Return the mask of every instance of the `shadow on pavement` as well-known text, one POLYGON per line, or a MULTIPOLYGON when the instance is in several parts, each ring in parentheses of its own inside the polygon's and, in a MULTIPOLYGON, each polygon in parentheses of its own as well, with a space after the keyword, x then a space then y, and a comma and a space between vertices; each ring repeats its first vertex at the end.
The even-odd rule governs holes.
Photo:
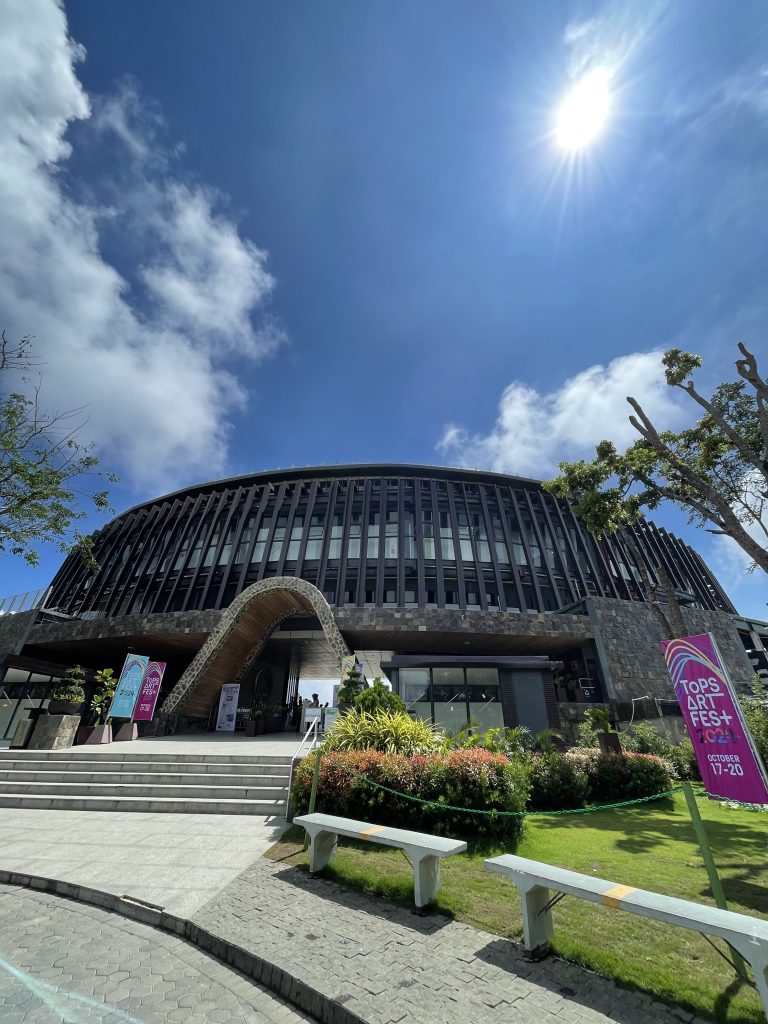
POLYGON ((414 906, 410 909, 385 898, 356 892, 345 887, 321 874, 311 875, 304 869, 296 867, 287 867, 276 872, 274 877, 301 890, 340 906, 364 912, 375 918, 396 920, 398 924, 422 934, 432 934, 442 929, 452 922, 452 918, 441 912, 431 910, 419 911, 414 906))

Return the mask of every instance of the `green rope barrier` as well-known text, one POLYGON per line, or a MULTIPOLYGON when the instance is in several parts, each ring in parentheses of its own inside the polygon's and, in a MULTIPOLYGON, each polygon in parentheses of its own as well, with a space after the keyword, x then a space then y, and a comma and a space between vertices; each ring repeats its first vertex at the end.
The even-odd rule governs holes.
POLYGON ((392 789, 374 781, 346 766, 338 766, 367 784, 393 795, 428 806, 470 814, 493 815, 515 817, 548 816, 560 816, 578 814, 593 813, 604 810, 636 805, 661 799, 683 791, 683 787, 679 786, 653 795, 609 804, 598 805, 590 807, 548 811, 507 811, 492 809, 477 809, 454 806, 440 801, 425 800, 416 796, 392 789))
POLYGON ((714 800, 722 804, 729 805, 735 804, 737 807, 757 812, 768 813, 768 805, 737 800, 731 797, 726 797, 712 793, 708 793, 703 787, 699 788, 693 790, 695 796, 700 799, 714 800))

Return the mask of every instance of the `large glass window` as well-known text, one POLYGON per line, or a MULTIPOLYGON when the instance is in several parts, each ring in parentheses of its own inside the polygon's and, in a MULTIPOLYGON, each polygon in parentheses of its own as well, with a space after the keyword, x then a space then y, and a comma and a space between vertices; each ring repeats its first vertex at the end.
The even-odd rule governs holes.
POLYGON ((369 521, 367 539, 367 559, 378 559, 379 549, 380 513, 376 512, 371 512, 369 516, 369 521))
POLYGON ((229 524, 224 543, 222 547, 218 562, 219 565, 225 565, 229 562, 235 537, 238 529, 238 514, 235 514, 229 524))
POLYGON ((183 540, 174 563, 174 570, 179 570, 185 562, 185 558, 190 546, 191 538, 191 534, 189 529, 183 540))
POLYGON ((470 535, 470 529, 468 519, 466 513, 458 513, 457 519, 458 523, 459 541, 461 556, 462 561, 470 562, 474 560, 470 535))
POLYGON ((472 721, 476 722, 478 727, 484 730, 503 726, 503 715, 500 694, 498 672, 496 668, 476 667, 468 667, 466 670, 469 716, 472 721))
POLYGON ((405 512, 403 520, 403 531, 402 535, 403 555, 404 559, 412 559, 416 557, 415 529, 414 516, 412 512, 405 512))
POLYGON ((478 560, 482 562, 490 562, 491 558, 490 547, 488 541, 485 519, 482 514, 477 513, 472 516, 473 527, 478 560))
POLYGON ((430 689, 430 669, 417 668, 413 669, 399 669, 400 695, 405 702, 408 711, 417 717, 431 720, 432 716, 430 689))
POLYGON ((299 555, 301 540, 303 532, 304 520, 302 515, 296 515, 292 523, 286 555, 286 561, 296 561, 299 555))
POLYGON ((494 541, 496 552, 496 557, 499 563, 504 564, 509 564, 509 553, 507 549, 502 523, 499 515, 492 515, 492 524, 494 541))
POLYGON ((328 551, 328 559, 339 559, 341 556, 341 551, 343 527, 343 517, 342 513, 335 513, 331 525, 331 532, 328 551))
POLYGON ((433 518, 431 510, 422 510, 423 551, 424 558, 428 560, 435 560, 435 543, 433 518))
POLYGON ((279 516, 276 524, 272 543, 270 549, 268 560, 271 563, 278 562, 285 538, 287 523, 287 516, 279 516))
POLYGON ((348 544, 347 556, 351 559, 359 559, 361 547, 361 529, 360 514, 353 513, 350 525, 350 534, 348 544))
POLYGON ((440 531, 441 553, 444 561, 456 561, 456 555, 452 529, 448 512, 440 512, 440 531))
POLYGON ((263 558, 266 543, 269 533, 271 525, 271 519, 264 519, 261 526, 258 531, 256 544, 255 544, 251 560, 252 563, 259 563, 263 558))
POLYGON ((515 562, 518 566, 523 566, 527 565, 525 551, 520 532, 515 526, 510 526, 510 535, 512 543, 515 562))
POLYGON ((437 726, 450 732, 455 732, 466 724, 467 720, 466 693, 464 678, 464 670, 460 668, 432 668, 433 701, 433 720, 437 726))
POLYGON ((221 532, 222 526, 222 519, 219 517, 208 540, 208 543, 203 562, 203 567, 210 567, 213 562, 215 552, 221 532))
POLYGON ((400 694, 406 703, 409 713, 421 718, 431 718, 438 727, 450 732, 456 732, 471 720, 481 730, 503 726, 503 717, 497 668, 491 667, 447 667, 399 669, 400 694))
POLYGON ((189 560, 187 564, 187 568, 196 569, 200 563, 200 558, 208 531, 211 526, 211 516, 208 516, 203 522, 198 535, 195 541, 195 546, 189 556, 189 560))
POLYGON ((388 511, 385 526, 384 551, 384 557, 388 559, 396 559, 398 556, 398 515, 397 511, 388 511))
POLYGON ((305 561, 319 560, 321 558, 324 535, 324 514, 318 513, 312 516, 309 528, 307 545, 305 553, 305 561))
POLYGON ((542 556, 535 531, 532 522, 526 519, 524 524, 528 541, 528 544, 531 555, 533 566, 536 568, 542 568, 542 556))

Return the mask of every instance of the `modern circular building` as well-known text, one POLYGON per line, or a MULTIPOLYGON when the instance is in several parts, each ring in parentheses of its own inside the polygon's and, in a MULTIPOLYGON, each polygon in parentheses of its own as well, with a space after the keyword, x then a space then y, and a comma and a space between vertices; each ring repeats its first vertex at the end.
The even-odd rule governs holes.
MULTIPOLYGON (((642 601, 642 582, 625 539, 621 534, 599 541, 589 535, 565 503, 553 499, 536 481, 480 472, 391 465, 387 466, 351 466, 266 473, 195 486, 136 507, 119 516, 94 536, 94 554, 102 570, 90 575, 77 555, 71 555, 53 581, 48 604, 70 614, 113 617, 226 608, 250 584, 275 576, 298 576, 317 587, 331 606, 359 608, 423 608, 525 612, 559 611, 588 596, 642 601)), ((648 522, 630 531, 653 579, 657 565, 663 565, 685 602, 716 611, 736 611, 694 549, 648 522)))
POLYGON ((99 572, 91 574, 77 555, 70 555, 54 578, 44 605, 49 614, 31 628, 22 654, 51 661, 116 666, 129 648, 168 662, 162 707, 188 724, 207 721, 223 681, 239 679, 245 702, 264 695, 267 677, 273 701, 289 699, 300 677, 338 678, 340 656, 355 652, 367 675, 386 674, 415 713, 454 724, 471 716, 493 724, 562 725, 570 706, 596 700, 620 704, 640 695, 671 695, 658 647, 659 629, 647 606, 644 579, 660 585, 665 571, 694 633, 717 629, 720 643, 740 676, 749 668, 733 605, 699 555, 680 539, 648 522, 601 540, 589 535, 567 504, 546 493, 538 481, 487 472, 403 465, 353 465, 274 471, 197 485, 131 508, 92 536, 99 572))

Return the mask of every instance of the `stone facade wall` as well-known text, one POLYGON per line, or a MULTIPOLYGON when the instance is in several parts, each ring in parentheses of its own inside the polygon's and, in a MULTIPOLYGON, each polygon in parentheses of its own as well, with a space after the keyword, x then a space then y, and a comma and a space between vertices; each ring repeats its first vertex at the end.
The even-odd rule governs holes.
POLYGON ((490 612, 477 611, 465 612, 450 609, 352 608, 334 608, 335 620, 340 630, 371 632, 376 630, 467 634, 485 633, 512 637, 527 636, 541 638, 547 637, 589 639, 593 634, 592 625, 586 616, 553 612, 534 613, 490 612))
MULTIPOLYGON (((652 697, 674 699, 674 692, 660 648, 661 632, 659 624, 650 608, 642 603, 593 597, 587 603, 591 620, 595 628, 596 643, 606 677, 606 697, 620 702, 647 694, 652 697)), ((683 607, 683 616, 691 635, 710 632, 714 635, 726 668, 737 690, 748 690, 751 684, 753 670, 740 639, 732 617, 725 613, 683 607)))
POLYGON ((25 642, 26 637, 31 624, 38 613, 36 609, 16 614, 8 614, 0 616, 0 666, 5 656, 19 654, 25 642))
POLYGON ((215 610, 165 613, 150 615, 137 615, 89 620, 75 619, 63 621, 40 623, 33 628, 27 643, 31 645, 43 644, 66 640, 89 640, 127 636, 141 636, 189 634, 209 634, 218 623, 223 613, 215 610))

